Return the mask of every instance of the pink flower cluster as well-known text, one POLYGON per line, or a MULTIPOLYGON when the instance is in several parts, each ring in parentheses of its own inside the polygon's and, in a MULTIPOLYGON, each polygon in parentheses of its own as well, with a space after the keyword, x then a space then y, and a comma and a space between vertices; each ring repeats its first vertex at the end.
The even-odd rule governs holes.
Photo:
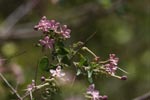
POLYGON ((91 96, 91 100, 107 100, 108 97, 106 96, 102 96, 100 95, 98 90, 95 90, 95 85, 93 84, 89 86, 86 93, 87 95, 91 96))
POLYGON ((50 39, 50 37, 49 36, 45 36, 44 39, 40 39, 39 42, 44 48, 49 48, 49 49, 53 48, 54 40, 55 39, 50 39))
POLYGON ((118 65, 119 58, 117 58, 115 54, 110 54, 109 56, 109 60, 108 61, 110 62, 104 65, 105 69, 109 74, 114 75, 118 67, 117 65, 118 65))
POLYGON ((38 25, 35 25, 34 29, 36 30, 40 30, 44 32, 44 33, 52 31, 56 33, 56 34, 60 34, 62 37, 66 38, 70 38, 70 36, 71 30, 67 28, 67 25, 62 25, 58 22, 57 22, 54 20, 49 20, 45 17, 47 16, 43 16, 41 20, 39 21, 38 25))

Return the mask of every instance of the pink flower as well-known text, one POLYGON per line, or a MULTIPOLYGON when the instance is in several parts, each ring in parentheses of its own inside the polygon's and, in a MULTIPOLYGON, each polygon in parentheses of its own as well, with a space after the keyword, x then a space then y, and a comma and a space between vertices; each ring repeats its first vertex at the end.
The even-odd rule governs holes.
POLYGON ((50 30, 51 30, 55 32, 57 32, 58 28, 60 27, 60 23, 55 21, 56 20, 50 20, 49 22, 50 26, 50 30))
POLYGON ((111 63, 114 65, 118 65, 119 58, 116 57, 115 54, 110 54, 109 57, 110 64, 111 63))
POLYGON ((55 39, 50 39, 50 37, 49 36, 45 36, 44 39, 39 40, 39 43, 46 48, 51 48, 49 49, 53 48, 54 40, 55 39))
POLYGON ((49 32, 50 27, 51 29, 51 23, 50 25, 49 20, 47 20, 46 16, 43 16, 41 20, 39 21, 38 25, 35 25, 34 29, 37 30, 42 30, 44 32, 49 32))
POLYGON ((26 92, 30 92, 35 89, 35 80, 32 80, 32 83, 28 85, 26 90, 28 91, 26 92))
POLYGON ((63 25, 62 27, 61 25, 60 31, 64 38, 70 38, 70 36, 71 30, 67 28, 67 25, 63 25))
POLYGON ((99 91, 95 90, 95 85, 93 84, 89 86, 87 90, 86 94, 91 96, 91 100, 107 100, 107 96, 103 96, 99 95, 99 91))
POLYGON ((57 22, 54 20, 47 20, 47 19, 44 15, 40 21, 39 21, 38 25, 35 25, 34 29, 36 30, 40 30, 44 32, 49 32, 50 30, 56 33, 57 34, 61 35, 63 38, 70 38, 70 36, 71 30, 67 28, 67 25, 62 25, 58 22, 57 22))
POLYGON ((106 71, 110 74, 114 75, 117 69, 117 66, 111 63, 106 64, 104 66, 106 71))
POLYGON ((61 78, 65 76, 65 73, 63 71, 62 73, 61 66, 58 66, 56 69, 56 70, 51 69, 50 72, 53 77, 61 78))
POLYGON ((119 58, 116 57, 115 54, 110 54, 109 56, 109 60, 108 61, 110 62, 104 65, 105 69, 109 74, 114 75, 118 67, 117 65, 118 65, 119 58))
POLYGON ((35 25, 34 29, 38 30, 42 30, 44 32, 49 32, 49 30, 56 31, 60 25, 60 23, 55 21, 56 20, 47 20, 46 16, 43 16, 41 20, 39 21, 38 25, 35 25))

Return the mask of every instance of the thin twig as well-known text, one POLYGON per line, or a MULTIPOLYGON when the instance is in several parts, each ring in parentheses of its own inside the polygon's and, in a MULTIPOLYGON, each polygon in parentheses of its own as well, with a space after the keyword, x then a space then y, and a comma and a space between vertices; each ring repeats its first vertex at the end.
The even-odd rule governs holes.
POLYGON ((76 79, 76 75, 74 75, 71 86, 73 86, 76 79))
POLYGON ((33 99, 32 92, 33 91, 28 92, 30 93, 30 99, 32 100, 33 99))
POLYGON ((150 100, 150 92, 147 93, 141 96, 137 97, 134 99, 132 100, 150 100))
POLYGON ((30 11, 37 5, 40 0, 30 0, 25 4, 21 4, 15 11, 11 13, 1 25, 0 30, 1 34, 0 35, 1 36, 5 38, 6 38, 13 32, 10 32, 11 30, 18 21, 30 11))
MULTIPOLYGON (((70 59, 71 63, 72 61, 75 56, 82 48, 83 47, 85 46, 88 41, 92 38, 93 38, 96 33, 95 31, 94 33, 89 36, 85 41, 84 43, 83 41, 83 43, 72 56, 70 59)), ((72 82, 72 87, 76 79, 76 75, 75 74, 73 81, 72 82)), ((73 63, 73 68, 76 69, 76 67, 73 63)))
POLYGON ((91 38, 93 38, 96 33, 95 31, 94 33, 89 36, 85 41, 84 43, 83 41, 83 43, 77 50, 71 58, 70 60, 72 60, 77 53, 83 48, 81 47, 84 47, 91 38))
POLYGON ((16 57, 20 56, 28 52, 25 50, 20 52, 19 52, 13 55, 6 59, 9 60, 16 57))
POLYGON ((29 92, 25 92, 27 93, 23 95, 25 96, 22 96, 22 98, 23 100, 28 96, 31 94, 29 92))
POLYGON ((0 76, 3 80, 8 86, 16 95, 19 99, 19 100, 23 100, 21 97, 18 93, 13 87, 6 79, 2 74, 1 72, 0 75, 0 76))
MULTIPOLYGON (((40 89, 44 87, 49 85, 49 83, 44 83, 46 84, 36 86, 36 88, 31 91, 32 93, 35 92, 40 89)), ((22 95, 22 100, 23 100, 27 97, 30 96, 31 99, 31 96, 30 91, 28 92, 23 96, 22 95)), ((52 81, 54 79, 49 80, 52 81)))
POLYGON ((95 53, 90 50, 90 49, 86 47, 82 47, 82 49, 87 51, 88 52, 96 58, 97 57, 95 53))
POLYGON ((38 70, 38 64, 40 63, 38 63, 35 70, 35 74, 34 78, 35 82, 35 87, 37 83, 36 84, 37 80, 38 70))

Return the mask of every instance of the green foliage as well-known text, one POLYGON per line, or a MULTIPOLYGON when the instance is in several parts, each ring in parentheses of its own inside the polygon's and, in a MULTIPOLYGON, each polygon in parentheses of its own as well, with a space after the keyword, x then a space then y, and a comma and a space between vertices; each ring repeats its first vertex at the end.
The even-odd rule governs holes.
POLYGON ((44 58, 43 56, 39 62, 38 66, 41 70, 45 71, 49 71, 49 60, 47 56, 44 56, 44 58))
POLYGON ((92 77, 93 71, 92 70, 88 70, 87 72, 88 76, 88 81, 91 83, 93 83, 93 78, 92 77))
POLYGON ((66 48, 60 47, 56 49, 56 51, 58 55, 62 55, 63 56, 68 54, 69 52, 70 51, 66 48))
POLYGON ((80 55, 80 60, 78 65, 81 69, 82 66, 88 66, 88 59, 81 54, 80 55))

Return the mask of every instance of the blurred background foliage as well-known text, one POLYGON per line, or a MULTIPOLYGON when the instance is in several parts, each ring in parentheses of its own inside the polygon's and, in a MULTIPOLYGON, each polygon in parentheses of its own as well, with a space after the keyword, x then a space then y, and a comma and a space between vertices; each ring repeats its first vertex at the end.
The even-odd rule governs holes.
MULTIPOLYGON (((41 17, 45 15, 49 19, 54 19, 68 25, 72 29, 71 38, 67 40, 67 44, 71 44, 78 41, 83 41, 89 36, 96 31, 96 35, 87 43, 88 47, 92 50, 103 59, 107 59, 109 53, 115 53, 120 59, 119 66, 128 72, 128 81, 121 81, 113 78, 102 76, 94 80, 96 82, 96 86, 100 91, 100 93, 108 95, 109 100, 131 100, 138 96, 146 93, 150 91, 150 0, 0 0, 0 54, 1 58, 7 58, 7 62, 4 64, 0 64, 0 70, 14 87, 18 84, 18 89, 21 93, 25 89, 27 84, 31 83, 31 80, 34 79, 35 69, 40 58, 43 55, 40 49, 35 46, 41 34, 33 30, 34 25, 39 21, 41 17), (17 16, 24 15, 21 17, 17 17, 13 14, 17 12, 20 5, 23 5, 23 9, 21 11, 17 16), (29 1, 32 5, 28 12, 25 12, 28 7, 29 6, 25 6, 29 1), (7 21, 7 18, 11 16, 12 19, 7 21), (17 19, 14 23, 13 21, 17 19)), ((80 97, 88 85, 86 81, 78 79, 74 87, 62 87, 64 88, 62 93, 65 100, 82 100, 80 97)), ((1 79, 0 81, 0 100, 9 100, 16 97, 12 95, 9 89, 1 79)), ((38 79, 40 79, 40 75, 43 75, 43 72, 39 72, 38 79)))

